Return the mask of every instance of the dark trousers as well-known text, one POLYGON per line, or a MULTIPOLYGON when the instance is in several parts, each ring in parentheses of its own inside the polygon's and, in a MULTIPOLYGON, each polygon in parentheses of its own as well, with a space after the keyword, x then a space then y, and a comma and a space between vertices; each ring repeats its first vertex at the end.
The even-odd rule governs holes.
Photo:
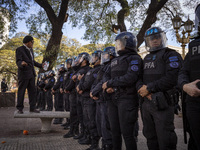
POLYGON ((27 80, 19 80, 18 85, 17 103, 16 109, 17 108, 19 110, 23 110, 24 106, 24 97, 26 89, 28 90, 28 95, 29 99, 30 109, 31 110, 35 109, 36 101, 36 94, 35 79, 33 76, 32 78, 31 78, 27 80))
POLYGON ((106 102, 97 102, 96 105, 96 123, 99 136, 103 137, 102 138, 102 148, 105 145, 112 145, 112 137, 110 128, 110 124, 108 118, 107 110, 107 106, 106 102))
POLYGON ((51 89, 48 89, 45 93, 45 100, 47 104, 47 110, 53 110, 53 103, 52 96, 51 89))
POLYGON ((83 97, 77 94, 77 113, 80 126, 80 132, 83 133, 84 131, 83 115, 83 106, 84 108, 83 103, 83 97))
POLYGON ((63 95, 64 107, 65 111, 70 111, 70 106, 69 97, 69 93, 63 93, 63 95))
POLYGON ((57 89, 55 98, 54 101, 55 99, 54 103, 55 111, 64 111, 64 104, 63 99, 63 95, 64 94, 60 93, 57 89))
POLYGON ((39 91, 37 99, 38 99, 37 107, 43 109, 41 110, 45 109, 45 91, 44 93, 43 89, 39 90, 39 91))
POLYGON ((70 105, 70 129, 73 133, 75 130, 78 130, 78 120, 77 109, 76 94, 77 93, 74 92, 70 93, 69 97, 70 105))
POLYGON ((145 100, 142 105, 142 109, 143 127, 143 133, 144 135, 147 139, 147 145, 149 150, 176 150, 177 138, 176 134, 174 130, 175 129, 174 124, 174 107, 172 106, 170 106, 166 109, 161 111, 157 110, 154 104, 150 101, 146 99, 145 100))
POLYGON ((88 130, 90 134, 93 139, 95 138, 97 141, 99 138, 99 137, 96 125, 96 104, 92 99, 88 97, 89 98, 83 98, 84 106, 83 110, 84 114, 84 120, 86 129, 88 130))
POLYGON ((113 149, 116 150, 121 150, 122 148, 122 140, 121 133, 123 136, 126 148, 126 150, 137 150, 137 147, 135 139, 133 135, 134 131, 134 126, 136 121, 138 117, 138 108, 135 104, 134 99, 114 99, 116 100, 111 100, 107 102, 108 110, 108 115, 111 128, 112 136, 113 149))
POLYGON ((189 124, 189 125, 191 132, 190 136, 193 138, 194 142, 193 141, 194 147, 197 147, 193 149, 196 150, 200 150, 200 103, 198 102, 187 102, 186 105, 186 114, 189 124))

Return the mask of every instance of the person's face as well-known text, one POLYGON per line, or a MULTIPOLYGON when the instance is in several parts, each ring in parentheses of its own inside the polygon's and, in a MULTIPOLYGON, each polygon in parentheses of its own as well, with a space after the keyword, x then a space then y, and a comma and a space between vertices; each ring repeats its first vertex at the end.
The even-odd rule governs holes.
POLYGON ((32 41, 34 40, 30 41, 27 43, 27 47, 29 48, 33 48, 34 41, 32 41))
POLYGON ((159 47, 161 45, 162 39, 160 38, 155 38, 149 41, 150 47, 159 47))
POLYGON ((71 68, 71 67, 70 63, 67 63, 67 69, 71 68))

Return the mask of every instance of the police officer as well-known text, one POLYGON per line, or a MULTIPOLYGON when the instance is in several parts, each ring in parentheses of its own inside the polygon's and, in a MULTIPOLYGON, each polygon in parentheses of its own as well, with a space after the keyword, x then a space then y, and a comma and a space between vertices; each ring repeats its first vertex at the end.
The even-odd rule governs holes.
POLYGON ((99 135, 100 136, 102 137, 102 150, 112 150, 112 137, 110 128, 110 124, 108 118, 107 109, 107 105, 106 101, 111 100, 111 96, 107 94, 103 93, 102 88, 102 83, 104 83, 104 81, 107 81, 106 75, 108 72, 109 69, 109 75, 110 73, 110 64, 112 59, 116 57, 115 47, 111 47, 113 46, 109 47, 106 47, 101 55, 101 68, 98 73, 94 84, 91 90, 90 95, 95 101, 96 99, 96 122, 99 135))
MULTIPOLYGON (((63 98, 63 93, 64 92, 60 91, 60 88, 64 80, 64 75, 66 71, 65 68, 64 64, 60 64, 59 72, 59 76, 56 83, 55 84, 52 89, 52 92, 56 94, 54 103, 55 111, 64 111, 63 98)), ((63 118, 55 118, 53 124, 62 124, 63 118)))
POLYGON ((1 84, 1 92, 5 92, 9 89, 8 88, 5 78, 3 78, 1 84))
POLYGON ((96 79, 97 75, 98 72, 100 68, 101 56, 102 51, 100 50, 98 50, 91 54, 91 57, 90 64, 94 66, 94 67, 89 70, 80 81, 77 87, 77 92, 82 95, 83 111, 84 125, 87 130, 89 131, 92 142, 91 140, 92 145, 86 150, 95 150, 99 148, 98 143, 100 138, 97 131, 96 122, 95 115, 96 117, 96 104, 94 100, 90 98, 90 90, 95 79, 96 79))
POLYGON ((53 103, 51 90, 54 85, 55 81, 54 75, 55 77, 55 72, 53 70, 49 70, 51 71, 48 71, 48 73, 47 77, 45 81, 45 85, 44 89, 45 93, 45 100, 47 104, 47 108, 46 111, 52 111, 53 109, 53 103))
POLYGON ((190 132, 190 137, 189 141, 188 150, 200 150, 200 117, 199 119, 200 113, 200 67, 199 69, 198 65, 200 62, 200 4, 196 7, 195 14, 195 33, 193 36, 194 40, 189 43, 189 51, 186 56, 184 60, 183 66, 179 74, 179 84, 183 91, 187 93, 185 101, 186 105, 186 119, 188 120, 190 132))
POLYGON ((70 129, 68 133, 67 133, 62 137, 67 138, 74 137, 74 136, 79 134, 79 126, 77 110, 77 94, 75 89, 76 85, 75 84, 77 83, 75 83, 77 79, 77 74, 80 68, 80 65, 77 64, 80 63, 76 60, 78 60, 77 57, 74 57, 72 61, 72 74, 70 75, 70 79, 69 83, 65 85, 65 89, 64 90, 65 92, 69 92, 70 111, 70 129))
MULTIPOLYGON (((82 98, 83 98, 77 90, 76 88, 77 96, 77 110, 78 118, 80 126, 80 133, 79 135, 74 137, 75 139, 79 139, 79 144, 90 144, 91 142, 88 135, 88 130, 85 130, 85 128, 84 124, 87 124, 83 122, 83 102, 82 98), (83 136, 84 134, 85 132, 85 136, 83 136)), ((80 53, 75 61, 77 67, 78 66, 79 66, 79 70, 78 70, 76 75, 73 77, 76 78, 76 84, 75 86, 77 87, 80 81, 90 69, 89 64, 90 59, 90 55, 88 53, 84 52, 82 53, 80 53)))
POLYGON ((138 99, 136 87, 136 83, 139 77, 139 75, 142 69, 142 61, 141 57, 137 54, 137 50, 136 45, 137 45, 136 38, 132 33, 128 32, 122 32, 116 36, 115 41, 115 49, 120 56, 111 61, 111 79, 104 83, 102 87, 104 91, 108 93, 112 93, 112 100, 108 101, 108 115, 110 123, 112 134, 113 150, 121 150, 122 142, 121 134, 122 134, 125 142, 126 150, 132 150, 137 149, 136 141, 133 135, 135 122, 136 122, 138 114, 138 99))
POLYGON ((42 111, 45 110, 45 94, 44 90, 45 84, 45 77, 46 79, 45 73, 41 73, 40 78, 40 80, 38 86, 39 92, 38 97, 38 101, 40 102, 40 106, 39 104, 40 107, 41 112, 42 111))
POLYGON ((40 73, 39 75, 38 73, 38 77, 36 85, 37 91, 37 104, 36 108, 40 108, 41 106, 41 99, 40 96, 41 98, 40 91, 41 91, 39 85, 41 83, 42 79, 42 74, 44 73, 40 73))
MULTIPOLYGON (((65 110, 66 111, 70 111, 69 95, 69 91, 68 93, 65 89, 65 86, 68 85, 68 84, 70 80, 71 75, 72 77, 73 71, 71 67, 72 63, 72 59, 71 58, 67 58, 69 59, 66 59, 65 63, 65 67, 67 70, 64 75, 64 80, 60 88, 60 92, 63 93, 64 106, 65 110)), ((64 125, 64 129, 67 129, 69 127, 70 123, 70 119, 68 118, 66 118, 66 123, 62 124, 63 127, 64 125)))
POLYGON ((144 135, 147 139, 148 150, 176 150, 177 138, 176 134, 174 131, 174 106, 175 102, 173 96, 176 92, 174 88, 177 84, 178 74, 180 67, 181 67, 182 59, 179 53, 174 50, 170 49, 166 46, 166 36, 164 32, 158 27, 152 27, 146 31, 145 36, 145 42, 148 53, 144 59, 143 64, 144 62, 143 75, 143 83, 138 86, 138 91, 141 96, 145 98, 142 104, 142 116, 144 128, 143 131, 144 135))

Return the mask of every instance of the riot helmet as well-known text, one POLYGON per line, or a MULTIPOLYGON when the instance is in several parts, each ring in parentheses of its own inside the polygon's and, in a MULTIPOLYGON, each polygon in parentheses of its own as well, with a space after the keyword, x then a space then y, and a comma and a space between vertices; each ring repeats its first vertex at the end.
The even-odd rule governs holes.
POLYGON ((60 64, 59 67, 59 71, 61 71, 61 72, 65 70, 65 65, 64 64, 60 64))
POLYGON ((101 55, 101 64, 103 64, 110 61, 111 59, 111 55, 113 58, 117 56, 115 49, 115 47, 111 46, 110 47, 106 47, 101 55))
POLYGON ((195 31, 196 29, 199 33, 200 31, 200 4, 196 7, 195 12, 195 31))
POLYGON ((47 78, 51 77, 49 75, 49 71, 46 71, 45 73, 45 77, 47 78))
POLYGON ((161 28, 157 27, 153 27, 151 28, 150 28, 146 31, 144 39, 145 40, 145 44, 147 51, 149 51, 150 52, 159 50, 165 48, 167 44, 167 40, 165 32, 163 32, 161 28))
POLYGON ((195 12, 195 29, 192 33, 191 31, 191 38, 196 38, 200 36, 200 4, 196 7, 195 12))
POLYGON ((72 67, 79 66, 81 66, 81 64, 85 59, 88 65, 90 60, 90 55, 88 53, 84 52, 82 53, 81 53, 76 57, 72 63, 72 67))
POLYGON ((67 60, 66 58, 65 65, 66 70, 67 69, 71 68, 72 63, 73 59, 69 58, 67 60))
POLYGON ((122 32, 118 34, 115 39, 115 49, 117 52, 122 50, 126 50, 124 49, 132 51, 137 51, 137 40, 136 38, 132 33, 128 32, 122 32))
POLYGON ((102 52, 101 50, 97 50, 95 51, 91 54, 90 63, 90 64, 94 65, 99 61, 101 60, 101 56, 102 52))
POLYGON ((40 82, 43 78, 44 74, 45 73, 40 73, 38 76, 40 82))

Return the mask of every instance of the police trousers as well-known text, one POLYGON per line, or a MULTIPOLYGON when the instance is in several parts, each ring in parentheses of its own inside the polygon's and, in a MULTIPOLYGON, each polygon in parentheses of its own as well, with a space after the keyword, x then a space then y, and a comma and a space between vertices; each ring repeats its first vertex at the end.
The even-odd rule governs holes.
POLYGON ((134 136, 134 127, 138 117, 138 106, 135 105, 135 103, 134 99, 130 98, 125 99, 125 98, 122 99, 118 98, 120 99, 115 99, 108 101, 107 100, 108 108, 108 116, 110 123, 112 135, 112 139, 113 149, 116 150, 121 150, 122 148, 122 140, 121 133, 124 139, 126 150, 137 150, 137 147, 136 142, 134 136))
POLYGON ((193 102, 191 101, 186 103, 186 115, 189 123, 189 127, 191 132, 190 137, 191 135, 194 141, 195 146, 193 147, 197 147, 193 150, 200 150, 200 102, 193 102))
POLYGON ((155 106, 151 100, 145 99, 142 105, 142 111, 143 129, 143 133, 147 140, 147 145, 149 150, 176 150, 177 138, 176 134, 174 130, 175 129, 174 124, 174 107, 172 106, 170 106, 166 109, 161 111, 157 110, 155 106))

